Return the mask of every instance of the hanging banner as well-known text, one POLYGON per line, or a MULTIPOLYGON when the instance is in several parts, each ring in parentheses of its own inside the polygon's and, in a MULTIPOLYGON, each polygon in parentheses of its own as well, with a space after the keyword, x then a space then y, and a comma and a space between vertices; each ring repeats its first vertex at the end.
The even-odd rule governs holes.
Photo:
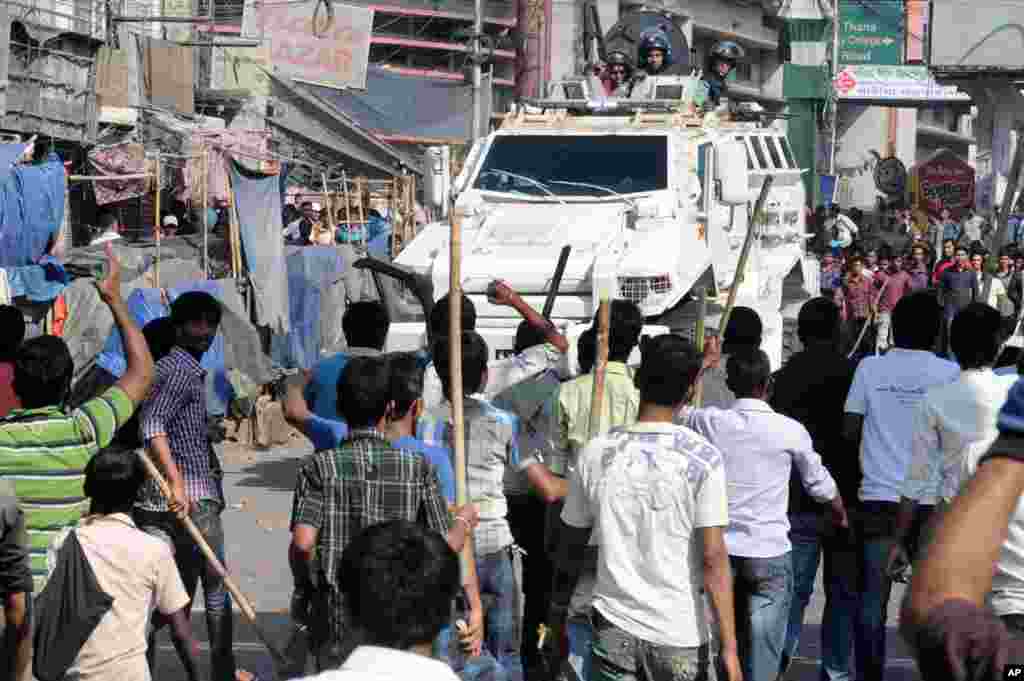
POLYGON ((275 73, 300 81, 338 89, 366 89, 366 75, 373 21, 373 8, 332 3, 333 15, 329 14, 323 6, 314 1, 294 3, 254 2, 250 0, 244 8, 242 37, 269 41, 271 62, 275 73))
POLYGON ((881 101, 901 101, 905 102, 924 101, 930 102, 955 101, 970 102, 970 96, 958 90, 955 85, 941 85, 935 81, 925 66, 844 66, 833 82, 834 89, 841 100, 881 101))
POLYGON ((920 201, 929 215, 937 219, 943 208, 949 209, 954 218, 958 219, 964 216, 967 210, 974 206, 975 194, 975 170, 965 161, 948 150, 938 152, 915 168, 915 173, 918 179, 920 201))

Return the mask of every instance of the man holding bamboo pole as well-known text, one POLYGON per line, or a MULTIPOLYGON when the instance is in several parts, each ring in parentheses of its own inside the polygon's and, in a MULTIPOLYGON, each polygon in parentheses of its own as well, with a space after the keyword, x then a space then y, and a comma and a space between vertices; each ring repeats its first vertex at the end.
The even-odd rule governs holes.
POLYGON ((561 538, 549 620, 552 643, 557 645, 585 560, 588 538, 600 546, 599 564, 592 597, 592 669, 581 675, 582 679, 672 681, 708 678, 712 663, 702 592, 705 587, 719 627, 720 659, 726 681, 741 681, 733 612, 733 595, 729 563, 723 535, 728 519, 723 455, 702 437, 684 427, 672 424, 674 413, 690 400, 704 361, 691 343, 675 335, 656 336, 645 347, 641 366, 636 378, 640 399, 636 422, 594 439, 581 452, 569 478, 569 492, 562 514, 561 538))

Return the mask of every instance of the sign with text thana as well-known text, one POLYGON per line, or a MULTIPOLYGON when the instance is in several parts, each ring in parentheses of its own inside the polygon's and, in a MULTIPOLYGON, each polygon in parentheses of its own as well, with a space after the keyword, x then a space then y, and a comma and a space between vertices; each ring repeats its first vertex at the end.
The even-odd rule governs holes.
POLYGON ((839 39, 839 65, 902 65, 905 48, 904 7, 902 0, 840 0, 839 39))
POLYGON ((372 8, 333 3, 333 20, 329 16, 322 5, 314 17, 317 1, 299 2, 255 1, 249 0, 245 7, 242 36, 246 38, 259 38, 269 42, 271 63, 275 73, 300 81, 340 89, 366 89, 366 75, 373 21, 372 8))

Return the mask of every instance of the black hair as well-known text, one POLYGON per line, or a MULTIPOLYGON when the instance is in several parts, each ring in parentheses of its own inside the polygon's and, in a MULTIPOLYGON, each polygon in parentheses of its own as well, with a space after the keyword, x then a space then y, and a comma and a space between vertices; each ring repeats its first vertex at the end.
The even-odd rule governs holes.
MULTIPOLYGON (((480 392, 484 386, 484 381, 489 351, 486 341, 476 331, 467 331, 462 334, 461 344, 462 348, 462 389, 464 395, 480 392)), ((450 361, 450 337, 441 335, 435 344, 432 354, 435 367, 441 381, 445 396, 450 398, 451 394, 450 361)))
POLYGON ((145 480, 145 473, 141 463, 133 451, 116 448, 110 448, 101 451, 90 459, 85 468, 84 494, 91 499, 95 508, 108 513, 119 511, 130 511, 134 504, 140 489, 145 480))
POLYGON ((115 227, 121 222, 115 213, 111 211, 104 211, 99 214, 97 221, 99 227, 104 230, 109 230, 115 227))
POLYGON ((9 305, 0 305, 0 328, 7 329, 0 337, 0 361, 7 362, 13 362, 24 340, 26 327, 23 313, 18 309, 9 305))
POLYGON ((518 326, 515 339, 514 350, 517 354, 522 352, 527 349, 535 346, 544 344, 547 338, 546 331, 524 320, 518 326))
POLYGON ((407 414, 415 402, 423 396, 425 369, 413 353, 403 352, 388 355, 391 373, 390 396, 395 406, 395 417, 401 417, 407 414))
POLYGON ((727 363, 727 385, 739 399, 751 397, 758 391, 767 386, 771 378, 771 368, 769 359, 766 353, 760 349, 748 348, 729 355, 727 363))
POLYGON ((818 297, 806 302, 800 309, 797 320, 797 328, 798 336, 802 344, 807 345, 813 341, 835 341, 839 330, 840 312, 838 306, 830 299, 823 297, 818 297))
POLYGON ((175 327, 180 328, 189 322, 200 321, 205 321, 214 327, 219 326, 222 316, 222 307, 216 298, 210 294, 202 291, 188 291, 177 297, 171 304, 171 318, 175 327))
POLYGON ((583 332, 579 337, 577 341, 577 348, 578 360, 581 374, 585 374, 590 373, 596 361, 596 331, 592 326, 583 332))
POLYGON ((951 323, 950 332, 950 347, 962 369, 975 369, 991 366, 995 363, 1002 341, 1002 318, 997 310, 985 304, 976 302, 968 305, 958 312, 951 323))
MULTIPOLYGON (((435 302, 430 314, 429 324, 432 335, 436 338, 450 334, 449 295, 447 294, 435 302)), ((463 293, 462 300, 461 321, 462 331, 470 331, 475 330, 476 320, 476 312, 474 303, 463 293)))
POLYGON ((388 403, 391 399, 391 386, 390 365, 387 357, 351 357, 339 377, 337 388, 337 402, 339 415, 346 421, 350 428, 375 428, 380 420, 386 415, 388 403))
POLYGON ((158 361, 165 356, 170 353, 176 343, 176 328, 173 321, 170 317, 162 317, 150 321, 143 327, 142 332, 145 338, 154 362, 158 361))
POLYGON ((749 307, 741 306, 735 306, 731 314, 723 338, 723 345, 727 345, 731 348, 744 346, 759 347, 762 341, 763 327, 762 322, 757 312, 749 307))
POLYGON ((308 208, 312 209, 313 207, 313 202, 309 201, 303 201, 300 205, 300 212, 308 207, 308 208))
POLYGON ((15 360, 14 382, 13 386, 23 408, 31 409, 54 405, 63 405, 69 396, 74 369, 73 359, 64 340, 55 336, 41 336, 27 341, 20 347, 15 360))
POLYGON ((686 398, 699 372, 703 359, 692 343, 683 337, 672 334, 665 334, 646 340, 642 347, 642 359, 640 368, 636 376, 635 383, 640 393, 641 401, 664 407, 671 407, 682 403, 686 398))
POLYGON ((387 310, 383 304, 377 301, 362 301, 351 304, 345 312, 342 321, 342 329, 349 347, 364 347, 382 350, 385 345, 390 325, 390 320, 387 310))
MULTIPOLYGON (((612 300, 610 307, 609 332, 609 346, 608 355, 609 361, 626 362, 633 350, 637 345, 643 329, 644 321, 643 315, 639 307, 631 301, 620 299, 612 300)), ((595 329, 597 324, 595 319, 595 329)))
POLYGON ((460 571, 458 558, 441 535, 412 522, 397 520, 370 526, 357 535, 344 550, 340 559, 338 572, 346 615, 361 643, 403 650, 432 641, 449 621, 453 602, 460 585, 460 571))
POLYGON ((929 350, 933 348, 941 324, 941 310, 935 295, 922 291, 904 296, 893 309, 891 321, 893 337, 895 346, 903 349, 929 350))

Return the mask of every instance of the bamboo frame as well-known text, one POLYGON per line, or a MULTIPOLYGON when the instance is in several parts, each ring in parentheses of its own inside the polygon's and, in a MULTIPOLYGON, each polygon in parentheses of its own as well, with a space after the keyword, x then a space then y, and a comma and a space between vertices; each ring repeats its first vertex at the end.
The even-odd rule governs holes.
POLYGON ((160 273, 162 230, 161 207, 161 201, 162 163, 159 157, 156 159, 155 182, 154 217, 154 229, 156 240, 156 257, 154 267, 155 288, 160 288, 160 273))

